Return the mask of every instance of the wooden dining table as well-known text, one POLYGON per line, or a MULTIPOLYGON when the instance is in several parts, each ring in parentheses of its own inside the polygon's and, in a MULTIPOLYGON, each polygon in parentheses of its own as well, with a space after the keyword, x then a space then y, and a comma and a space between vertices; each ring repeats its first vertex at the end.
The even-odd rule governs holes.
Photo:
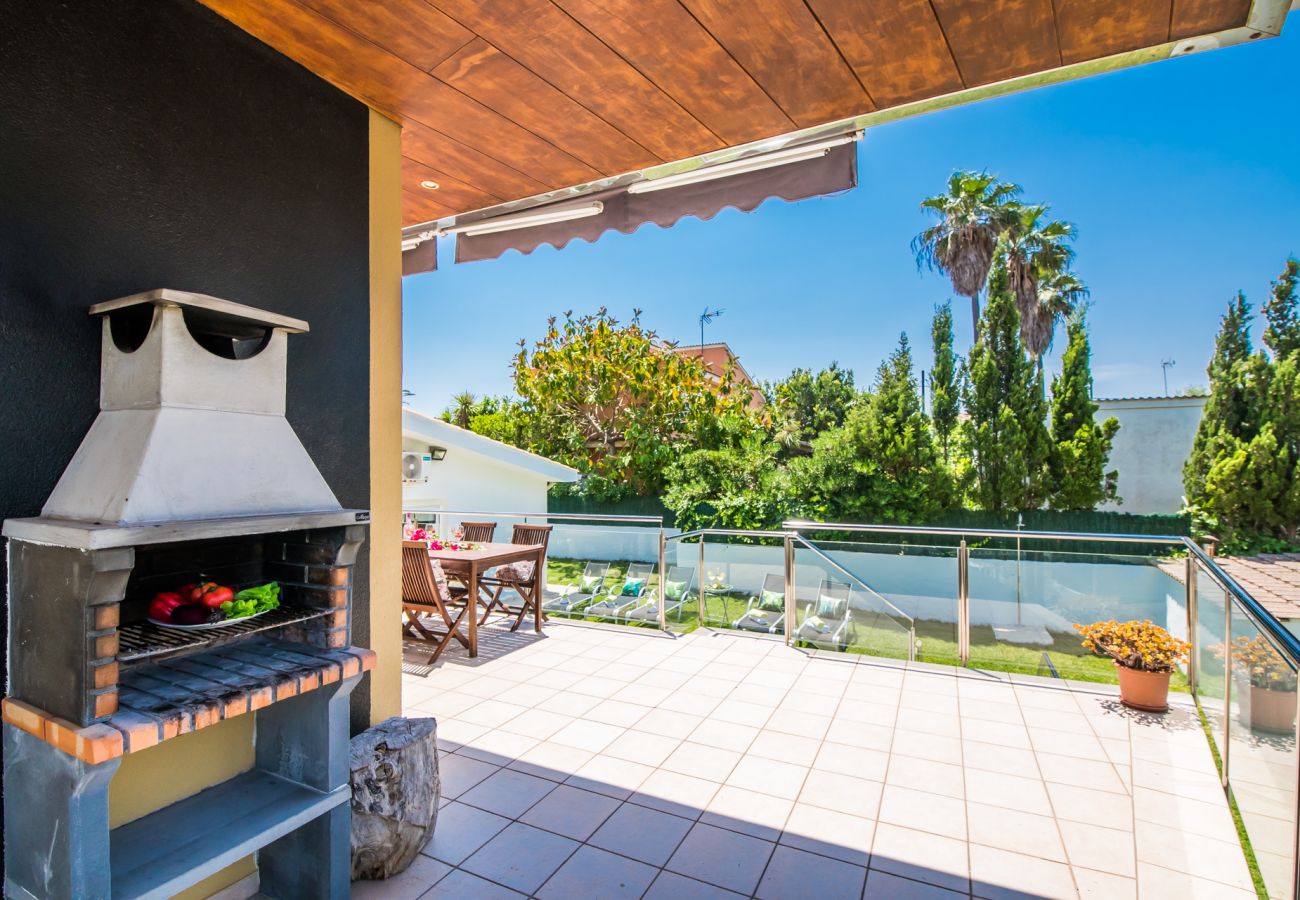
MULTIPOLYGON (((482 575, 489 569, 512 562, 531 561, 535 566, 531 587, 521 586, 520 592, 534 611, 535 631, 541 632, 541 593, 544 580, 546 546, 542 544, 478 543, 473 550, 430 549, 429 557, 439 561, 444 571, 464 583, 468 591, 467 602, 477 606, 482 575)), ((476 609, 465 617, 467 624, 467 652, 472 659, 477 656, 478 615, 476 609)))

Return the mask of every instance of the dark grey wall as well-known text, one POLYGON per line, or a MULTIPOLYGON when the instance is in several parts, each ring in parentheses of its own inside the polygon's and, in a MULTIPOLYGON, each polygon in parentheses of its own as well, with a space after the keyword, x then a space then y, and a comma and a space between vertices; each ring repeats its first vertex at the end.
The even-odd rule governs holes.
MULTIPOLYGON (((0 0, 0 518, 36 515, 97 413, 100 324, 85 313, 92 303, 162 286, 201 292, 307 319, 312 332, 289 338, 289 419, 344 506, 368 507, 368 113, 364 107, 191 0, 113 0, 72 2, 0 0)), ((367 569, 364 551, 354 577, 356 605, 365 610, 367 569)))

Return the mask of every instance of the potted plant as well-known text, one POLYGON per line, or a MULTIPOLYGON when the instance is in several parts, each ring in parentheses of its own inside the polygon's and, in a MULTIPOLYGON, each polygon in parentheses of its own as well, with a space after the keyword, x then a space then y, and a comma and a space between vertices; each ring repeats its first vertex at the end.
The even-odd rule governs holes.
MULTIPOLYGON (((1256 731, 1286 734, 1293 730, 1297 712, 1297 675, 1262 635, 1251 637, 1239 637, 1232 642, 1231 653, 1232 668, 1239 682, 1249 686, 1247 703, 1240 704, 1244 723, 1256 731)), ((1221 659, 1224 655, 1222 644, 1215 650, 1221 659)))
POLYGON ((1146 711, 1161 712, 1166 710, 1170 676, 1179 664, 1187 659, 1191 647, 1188 643, 1173 637, 1164 629, 1147 620, 1122 622, 1111 620, 1085 625, 1075 624, 1074 628, 1081 633, 1083 646, 1097 654, 1114 660, 1119 677, 1121 702, 1130 707, 1146 711))

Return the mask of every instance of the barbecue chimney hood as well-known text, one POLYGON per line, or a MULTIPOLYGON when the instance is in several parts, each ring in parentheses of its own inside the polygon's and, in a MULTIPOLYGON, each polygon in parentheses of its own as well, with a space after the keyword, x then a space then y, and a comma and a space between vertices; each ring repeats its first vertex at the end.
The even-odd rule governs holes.
POLYGON ((100 412, 37 519, 8 521, 5 534, 41 539, 29 529, 40 524, 97 530, 183 524, 187 522, 297 516, 287 527, 337 523, 344 512, 285 417, 287 337, 309 330, 306 322, 205 295, 162 289, 94 305, 88 312, 103 319, 100 412), (326 514, 319 523, 303 523, 314 514, 326 514))

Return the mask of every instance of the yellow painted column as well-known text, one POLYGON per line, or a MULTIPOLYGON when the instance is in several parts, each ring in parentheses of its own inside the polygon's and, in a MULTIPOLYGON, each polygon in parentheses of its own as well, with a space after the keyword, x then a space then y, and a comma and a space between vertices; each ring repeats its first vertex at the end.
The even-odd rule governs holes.
POLYGON ((402 310, 401 242, 401 127, 396 122, 372 110, 369 114, 370 234, 370 524, 369 645, 378 653, 378 664, 370 674, 370 724, 401 713, 401 452, 402 310))

